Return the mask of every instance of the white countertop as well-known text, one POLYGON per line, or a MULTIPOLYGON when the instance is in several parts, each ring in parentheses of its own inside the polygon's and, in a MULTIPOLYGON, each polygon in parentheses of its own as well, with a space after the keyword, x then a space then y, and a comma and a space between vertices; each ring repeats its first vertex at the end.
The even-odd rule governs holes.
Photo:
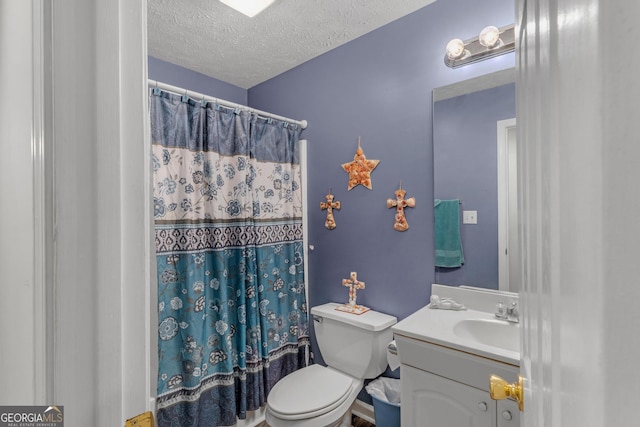
MULTIPOLYGON (((505 350, 505 349, 484 344, 472 338, 464 338, 454 332, 454 328, 460 321, 468 319, 477 319, 495 322, 496 319, 493 312, 470 309, 458 311, 437 309, 432 309, 426 306, 396 324, 392 329, 394 334, 439 345, 517 366, 520 364, 520 356, 519 352, 505 350)), ((498 301, 509 302, 515 299, 517 302, 517 295, 508 293, 468 291, 457 288, 452 291, 455 296, 456 301, 464 304, 468 307, 495 307, 498 301), (478 305, 478 299, 482 300, 478 305)), ((439 285, 434 285, 431 293, 444 297, 452 297, 448 294, 449 290, 439 285)), ((504 322, 503 327, 519 328, 517 324, 509 324, 505 321, 499 321, 504 322)), ((399 355, 402 362, 402 354, 399 355)))

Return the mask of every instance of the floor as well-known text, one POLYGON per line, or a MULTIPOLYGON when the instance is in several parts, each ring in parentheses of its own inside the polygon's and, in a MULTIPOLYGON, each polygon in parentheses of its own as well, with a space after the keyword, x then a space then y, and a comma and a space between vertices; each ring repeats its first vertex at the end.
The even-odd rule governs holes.
POLYGON ((373 424, 354 415, 352 419, 352 427, 375 427, 375 424, 373 424))
MULTIPOLYGON (((352 427, 375 427, 375 424, 370 423, 365 420, 361 419, 358 417, 354 415, 352 418, 352 427)), ((257 426, 258 427, 269 427, 269 426, 266 422, 266 421, 257 426)))

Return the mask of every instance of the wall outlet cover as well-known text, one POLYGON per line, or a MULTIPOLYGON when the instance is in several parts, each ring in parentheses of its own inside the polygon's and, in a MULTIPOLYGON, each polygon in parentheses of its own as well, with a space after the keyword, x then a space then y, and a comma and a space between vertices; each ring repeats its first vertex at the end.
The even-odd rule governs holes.
POLYGON ((473 211, 469 210, 469 211, 465 210, 464 212, 463 210, 463 224, 477 224, 477 211, 473 210, 473 211))

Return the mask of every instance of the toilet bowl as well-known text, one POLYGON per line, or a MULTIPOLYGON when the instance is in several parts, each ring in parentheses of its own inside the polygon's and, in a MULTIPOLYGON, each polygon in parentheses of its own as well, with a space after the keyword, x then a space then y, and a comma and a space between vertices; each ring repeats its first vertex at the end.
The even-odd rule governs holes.
POLYGON ((268 398, 267 415, 267 421, 271 427, 320 427, 341 425, 342 419, 349 410, 363 385, 363 381, 356 379, 329 367, 324 367, 320 365, 311 365, 287 376, 285 381, 278 382, 271 391, 268 398))
POLYGON ((294 372, 281 379, 271 390, 267 400, 266 419, 271 427, 307 427, 350 426, 351 408, 366 378, 375 378, 387 368, 386 347, 392 337, 391 326, 398 321, 395 317, 373 311, 358 315, 337 311, 338 304, 330 303, 311 308, 318 347, 328 367, 317 364, 309 366, 294 372))

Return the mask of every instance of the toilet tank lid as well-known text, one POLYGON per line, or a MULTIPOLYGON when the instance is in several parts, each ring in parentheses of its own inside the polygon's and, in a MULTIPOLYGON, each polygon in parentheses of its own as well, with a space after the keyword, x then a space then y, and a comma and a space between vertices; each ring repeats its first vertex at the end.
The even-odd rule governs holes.
POLYGON ((371 310, 359 315, 336 310, 335 308, 343 304, 333 303, 329 303, 318 306, 311 307, 311 314, 331 319, 353 325, 367 330, 378 331, 388 328, 397 323, 397 317, 371 310))

